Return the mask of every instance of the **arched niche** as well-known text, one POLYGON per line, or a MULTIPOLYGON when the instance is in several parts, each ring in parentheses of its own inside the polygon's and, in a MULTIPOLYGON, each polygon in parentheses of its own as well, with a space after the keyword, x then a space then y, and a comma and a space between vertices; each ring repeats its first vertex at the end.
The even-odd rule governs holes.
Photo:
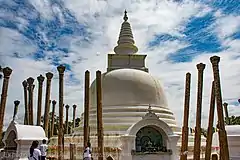
POLYGON ((108 160, 115 160, 110 156, 109 156, 105 159, 108 160))
POLYGON ((167 136, 162 129, 158 128, 157 126, 151 125, 149 126, 145 126, 138 130, 137 134, 136 132, 135 144, 136 152, 162 152, 167 151, 167 147, 166 149, 167 143, 167 136))
POLYGON ((17 137, 15 131, 13 130, 11 131, 10 131, 5 141, 5 148, 3 148, 7 151, 11 151, 15 152, 17 149, 17 143, 15 141, 17 137))

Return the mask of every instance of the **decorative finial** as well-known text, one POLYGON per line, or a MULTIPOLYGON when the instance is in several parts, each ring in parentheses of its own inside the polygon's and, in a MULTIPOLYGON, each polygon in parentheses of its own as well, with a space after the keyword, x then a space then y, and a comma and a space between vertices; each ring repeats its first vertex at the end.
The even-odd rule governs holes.
POLYGON ((148 112, 151 113, 152 113, 153 110, 152 109, 151 105, 149 104, 148 112))
POLYGON ((124 21, 126 21, 128 20, 127 14, 127 11, 125 9, 124 15, 124 19, 123 17, 124 21))

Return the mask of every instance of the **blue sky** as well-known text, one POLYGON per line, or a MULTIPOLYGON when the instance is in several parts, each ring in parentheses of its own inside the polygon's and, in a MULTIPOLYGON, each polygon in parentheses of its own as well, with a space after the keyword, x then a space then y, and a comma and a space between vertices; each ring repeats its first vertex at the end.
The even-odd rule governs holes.
MULTIPOLYGON (((67 105, 78 104, 78 116, 82 112, 83 100, 83 93, 82 89, 84 72, 87 69, 91 71, 91 79, 93 79, 96 70, 106 71, 106 62, 107 54, 112 52, 116 44, 124 10, 127 9, 130 23, 131 23, 136 44, 139 49, 139 54, 147 54, 147 64, 152 74, 160 79, 167 95, 169 106, 175 114, 180 125, 182 116, 185 72, 192 72, 192 81, 191 112, 194 117, 196 102, 196 64, 202 62, 207 64, 204 77, 203 115, 208 115, 209 98, 212 74, 209 58, 213 55, 221 56, 221 76, 223 95, 223 99, 230 104, 230 114, 240 114, 239 105, 236 100, 240 97, 240 71, 239 67, 240 61, 240 5, 238 0, 193 0, 183 0, 179 1, 167 0, 142 0, 138 1, 126 0, 120 0, 100 1, 94 0, 87 2, 76 0, 63 1, 59 0, 10 0, 6 1, 0 0, 0 66, 10 66, 13 70, 9 91, 6 123, 11 116, 13 101, 17 99, 23 101, 21 82, 29 76, 36 78, 39 74, 44 74, 49 71, 55 73, 52 89, 51 99, 57 99, 58 85, 56 67, 60 64, 65 64, 67 68, 66 77, 65 100, 67 105)), ((20 109, 19 118, 20 120, 24 110, 20 109)), ((204 124, 208 121, 205 117, 204 124)), ((22 103, 20 108, 24 108, 22 103)))

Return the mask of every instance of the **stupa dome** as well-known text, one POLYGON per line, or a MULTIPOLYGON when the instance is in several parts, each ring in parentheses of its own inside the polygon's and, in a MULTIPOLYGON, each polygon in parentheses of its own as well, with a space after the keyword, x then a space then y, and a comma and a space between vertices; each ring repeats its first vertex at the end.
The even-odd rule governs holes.
MULTIPOLYGON (((156 79, 148 73, 140 70, 132 69, 118 69, 102 74, 102 96, 103 100, 102 103, 104 107, 110 106, 114 107, 115 106, 124 106, 151 105, 166 108, 167 104, 165 96, 162 87, 157 79, 156 79)), ((94 81, 91 86, 91 102, 90 107, 96 107, 96 86, 94 81)))
MULTIPOLYGON (((148 73, 140 70, 132 69, 119 69, 108 72, 102 74, 102 98, 103 116, 104 132, 115 133, 123 133, 132 125, 141 120, 144 115, 148 112, 149 105, 151 105, 153 112, 157 114, 161 120, 165 121, 174 131, 178 132, 179 129, 176 125, 175 117, 172 112, 168 107, 165 95, 161 85, 157 79, 152 76, 148 73)), ((96 91, 96 81, 94 80, 90 88, 90 127, 94 128, 95 132, 97 116, 96 91)))

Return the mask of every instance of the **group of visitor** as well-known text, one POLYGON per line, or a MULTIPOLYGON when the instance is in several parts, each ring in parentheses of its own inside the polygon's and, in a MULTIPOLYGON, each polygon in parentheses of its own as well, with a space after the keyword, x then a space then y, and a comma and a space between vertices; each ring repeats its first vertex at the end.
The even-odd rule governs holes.
POLYGON ((45 160, 46 158, 47 151, 48 147, 46 143, 47 142, 44 138, 44 140, 42 140, 42 143, 39 147, 39 142, 37 141, 33 141, 31 146, 30 149, 30 154, 28 159, 31 160, 45 160))
MULTIPOLYGON (((46 160, 47 151, 48 149, 48 145, 46 144, 46 140, 44 140, 46 139, 42 140, 42 144, 39 147, 39 142, 37 141, 33 141, 31 146, 30 149, 30 154, 28 159, 31 160, 46 160)), ((85 148, 83 155, 83 159, 86 160, 91 160, 93 159, 91 155, 92 151, 91 148, 91 144, 88 142, 86 147, 85 148)))

